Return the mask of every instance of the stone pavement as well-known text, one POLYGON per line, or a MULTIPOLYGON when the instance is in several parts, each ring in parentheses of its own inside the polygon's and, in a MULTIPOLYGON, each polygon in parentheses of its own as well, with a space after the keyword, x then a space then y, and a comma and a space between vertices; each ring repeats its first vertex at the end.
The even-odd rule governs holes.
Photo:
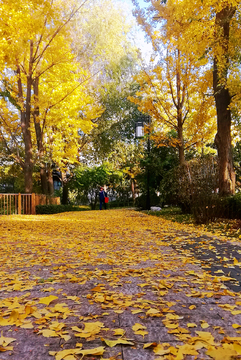
POLYGON ((240 247, 200 232, 191 227, 177 225, 170 222, 133 211, 112 210, 105 212, 74 213, 48 217, 31 217, 22 225, 18 217, 14 217, 9 227, 6 220, 0 237, 3 252, 8 243, 8 255, 0 260, 1 265, 0 310, 0 324, 2 335, 0 339, 0 360, 62 360, 85 359, 138 360, 183 359, 187 360, 200 359, 239 359, 241 340, 241 297, 239 291, 239 271, 240 247), (11 258, 9 241, 13 239, 20 224, 22 231, 15 246, 21 257, 11 258), (91 354, 82 356, 81 350, 99 349, 99 355, 91 354), (33 237, 28 240, 29 226, 35 229, 33 237), (49 304, 44 303, 44 297, 55 296, 49 304), (4 342, 3 337, 16 339, 8 345, 4 342), (57 221, 58 226, 53 240, 53 226, 57 221), (38 245, 41 249, 41 257, 36 250, 38 245), (63 350, 70 350, 64 356, 63 350))
POLYGON ((172 247, 179 253, 187 253, 199 260, 202 268, 215 276, 221 276, 225 275, 231 278, 223 283, 231 290, 238 293, 241 291, 241 272, 240 268, 241 262, 241 243, 236 242, 224 241, 212 236, 203 235, 199 237, 190 237, 190 234, 183 234, 183 242, 179 240, 178 244, 172 244, 172 247))

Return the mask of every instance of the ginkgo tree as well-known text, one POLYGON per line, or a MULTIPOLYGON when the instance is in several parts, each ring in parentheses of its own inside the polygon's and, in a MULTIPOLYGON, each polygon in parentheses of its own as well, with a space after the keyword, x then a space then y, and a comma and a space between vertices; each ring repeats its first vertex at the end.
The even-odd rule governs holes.
MULTIPOLYGON (((167 38, 174 36, 178 37, 182 52, 188 57, 191 55, 194 56, 196 61, 207 59, 212 67, 213 81, 213 96, 215 100, 217 125, 217 131, 215 139, 215 143, 218 151, 219 165, 219 191, 221 195, 227 195, 234 194, 235 190, 235 175, 233 167, 232 151, 231 114, 231 109, 240 90, 236 87, 239 76, 237 70, 240 65, 238 53, 240 53, 240 2, 236 0, 208 1, 199 0, 189 1, 166 0, 160 2, 150 1, 149 16, 152 16, 151 21, 158 23, 165 28, 167 38)), ((149 33, 153 33, 150 25, 147 29, 149 33)), ((142 20, 142 13, 139 11, 139 19, 142 20)))
MULTIPOLYGON (((203 73, 197 68, 193 58, 187 59, 185 55, 180 50, 178 43, 175 39, 171 39, 168 43, 164 44, 166 53, 158 65, 155 65, 153 69, 144 70, 136 77, 140 85, 140 90, 136 93, 135 97, 131 97, 132 101, 139 105, 139 109, 145 113, 149 113, 152 117, 153 137, 159 146, 163 146, 168 143, 178 149, 180 166, 185 164, 185 150, 190 149, 192 147, 203 149, 205 144, 209 143, 214 135, 215 130, 214 105, 212 97, 205 95, 209 92, 210 84, 210 70, 203 73), (168 138, 168 133, 173 129, 177 134, 177 138, 168 138)), ((157 34, 154 40, 156 43, 157 34)))
MULTIPOLYGON (((52 161, 59 162, 66 158, 72 163, 77 155, 79 130, 89 131, 93 125, 91 120, 99 116, 101 112, 101 108, 85 86, 90 74, 79 65, 71 47, 72 42, 70 28, 71 22, 87 1, 80 2, 70 1, 41 1, 37 0, 30 3, 25 0, 19 1, 7 1, 1 2, 1 26, 0 67, 1 83, 6 95, 2 99, 1 122, 1 135, 5 140, 9 138, 18 147, 21 142, 24 148, 24 158, 17 149, 14 156, 23 169, 25 177, 25 192, 32 192, 32 178, 34 162, 38 159, 41 165, 41 176, 44 184, 46 175, 43 164, 44 156, 50 157, 52 161)), ((46 184, 42 188, 46 192, 46 184)))

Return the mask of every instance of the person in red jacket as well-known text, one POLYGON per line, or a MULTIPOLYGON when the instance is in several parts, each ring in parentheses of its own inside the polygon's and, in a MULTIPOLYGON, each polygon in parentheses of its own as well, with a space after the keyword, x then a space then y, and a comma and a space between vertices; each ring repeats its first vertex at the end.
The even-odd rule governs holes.
POLYGON ((105 193, 103 187, 101 187, 99 193, 100 211, 101 210, 102 210, 104 204, 104 206, 105 210, 106 208, 105 197, 105 193))

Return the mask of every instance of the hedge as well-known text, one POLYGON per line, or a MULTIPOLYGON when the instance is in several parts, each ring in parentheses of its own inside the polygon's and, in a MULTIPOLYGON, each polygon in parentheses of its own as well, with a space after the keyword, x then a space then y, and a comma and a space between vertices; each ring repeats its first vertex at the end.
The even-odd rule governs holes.
POLYGON ((87 211, 90 209, 86 207, 86 208, 70 205, 37 205, 36 208, 36 214, 53 214, 65 212, 82 211, 87 211))

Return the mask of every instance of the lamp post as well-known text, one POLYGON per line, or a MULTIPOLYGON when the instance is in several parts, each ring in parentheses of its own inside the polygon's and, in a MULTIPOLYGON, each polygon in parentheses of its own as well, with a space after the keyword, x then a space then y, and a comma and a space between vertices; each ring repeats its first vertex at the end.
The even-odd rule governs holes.
POLYGON ((140 118, 141 119, 137 121, 135 125, 135 134, 137 139, 143 138, 144 136, 144 124, 147 124, 148 126, 147 141, 147 146, 148 162, 146 166, 147 174, 147 184, 146 203, 146 209, 149 210, 150 210, 150 168, 149 164, 150 148, 150 132, 151 116, 147 114, 143 114, 140 118))

